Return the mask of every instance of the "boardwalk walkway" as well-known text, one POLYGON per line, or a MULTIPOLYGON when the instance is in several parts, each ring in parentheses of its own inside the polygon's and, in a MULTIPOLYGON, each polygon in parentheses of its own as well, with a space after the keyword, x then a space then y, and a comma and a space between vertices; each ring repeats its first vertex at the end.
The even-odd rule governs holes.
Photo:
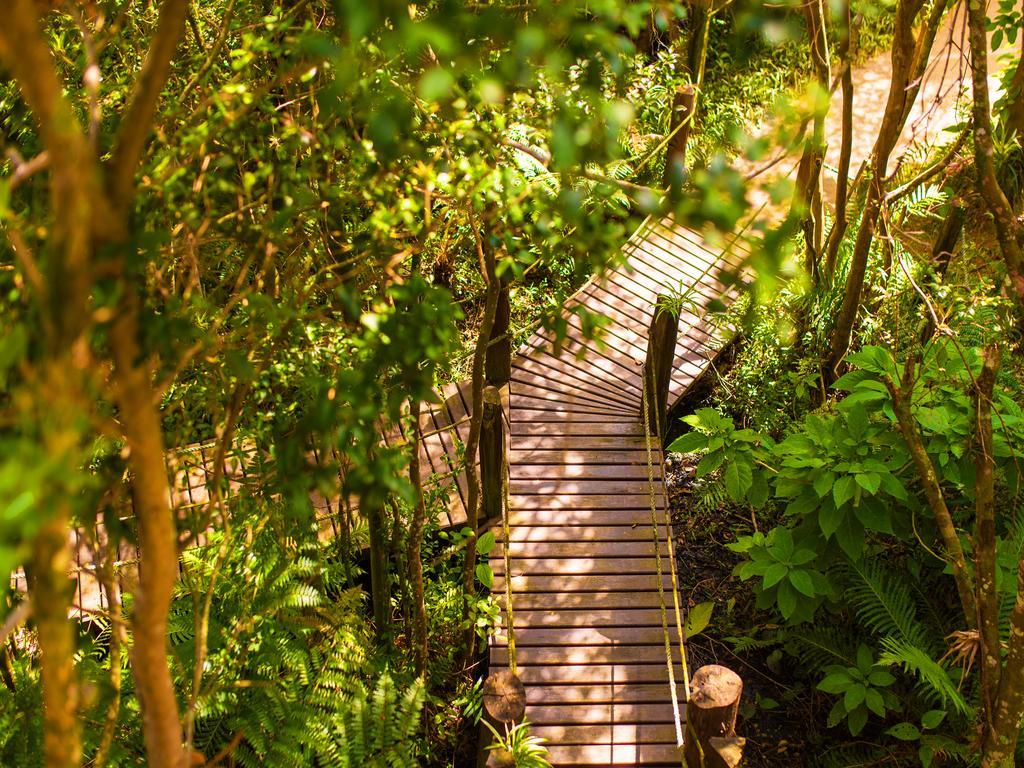
MULTIPOLYGON (((708 366, 719 345, 701 309, 724 293, 715 275, 721 267, 736 267, 742 258, 738 250, 707 246, 698 234, 665 221, 644 225, 626 244, 627 263, 599 282, 590 283, 572 300, 608 317, 605 345, 585 341, 575 319, 560 357, 552 354, 549 335, 537 333, 514 360, 510 391, 510 554, 517 670, 527 689, 527 717, 535 734, 546 738, 554 765, 679 765, 661 618, 650 507, 647 454, 640 417, 642 364, 646 353, 646 331, 657 294, 690 290, 694 307, 682 313, 670 399, 674 403, 708 366)), ((661 447, 652 441, 659 520, 666 519, 661 447)), ((499 635, 491 648, 491 670, 508 665, 507 634, 499 635)), ((504 593, 504 560, 500 546, 491 557, 497 595, 504 593)), ((670 554, 663 525, 658 536, 662 557, 670 554)), ((679 643, 673 645, 678 681, 679 643)))

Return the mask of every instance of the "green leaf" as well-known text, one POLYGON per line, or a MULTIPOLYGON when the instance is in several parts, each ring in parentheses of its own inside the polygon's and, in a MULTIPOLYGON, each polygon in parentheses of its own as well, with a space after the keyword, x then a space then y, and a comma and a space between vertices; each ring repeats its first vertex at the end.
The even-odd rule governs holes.
POLYGON ((847 516, 836 531, 836 539, 845 554, 853 561, 858 561, 863 556, 865 533, 863 525, 854 516, 847 516))
POLYGON ((714 608, 714 603, 710 601, 700 603, 690 608, 687 612, 684 628, 686 638, 691 638, 700 634, 709 625, 714 608))
POLYGON ((902 722, 887 729, 885 733, 903 741, 915 741, 920 739, 921 733, 917 726, 909 722, 902 722))
POLYGON ((776 597, 779 608, 784 618, 788 620, 793 614, 797 608, 798 600, 797 594, 787 582, 782 582, 778 589, 776 597))
POLYGON ((866 724, 868 717, 868 710, 863 707, 859 707, 848 714, 848 724, 851 735, 856 736, 861 732, 866 724))
POLYGON ((749 504, 756 509, 763 507, 769 497, 770 489, 768 483, 761 472, 758 472, 753 475, 753 480, 747 495, 747 499, 749 504))
POLYGON ((725 459, 725 452, 721 450, 706 454, 698 465, 695 474, 697 478, 701 478, 717 469, 722 464, 725 459))
POLYGON ((833 486, 833 498, 837 507, 841 507, 849 501, 854 495, 855 482, 851 476, 845 476, 838 479, 833 486))
POLYGON ((848 688, 844 694, 843 703, 848 712, 851 712, 861 705, 866 700, 867 689, 861 684, 855 684, 848 688))
POLYGON ((832 489, 835 479, 835 475, 831 472, 822 472, 814 481, 813 487, 819 498, 826 496, 832 489))
POLYGON ((830 503, 823 503, 819 511, 819 526, 826 539, 831 538, 842 523, 845 515, 841 509, 830 503))
POLYGON ((814 585, 810 576, 806 571, 798 570, 789 571, 788 580, 796 590, 808 597, 815 597, 814 585))
POLYGON ((708 443, 708 436, 696 431, 692 431, 679 437, 669 445, 667 450, 671 452, 688 453, 693 453, 706 447, 708 443))
POLYGON ((871 472, 856 475, 855 480, 864 490, 873 495, 878 492, 881 484, 881 478, 879 474, 871 472))
POLYGON ((491 531, 489 531, 480 536, 477 542, 477 552, 481 555, 488 555, 493 549, 496 543, 495 534, 491 531))
POLYGON ((762 587, 767 590, 780 582, 787 576, 788 570, 786 564, 775 562, 766 569, 763 579, 762 587))
POLYGON ((817 686, 818 690, 831 694, 839 694, 845 692, 853 683, 845 672, 835 672, 827 675, 817 686))
POLYGON ((926 729, 933 729, 939 726, 947 715, 946 711, 942 710, 930 710, 922 715, 921 720, 922 726, 926 729))
POLYGON ((726 469, 724 475, 724 480, 726 489, 733 501, 738 501, 742 500, 752 482, 752 471, 748 462, 738 459, 731 462, 726 469))
POLYGON ((869 710, 873 712, 880 717, 884 717, 886 711, 882 695, 878 691, 871 688, 866 688, 865 703, 869 710))
POLYGON ((488 589, 493 589, 494 575, 492 570, 489 565, 481 563, 476 566, 475 572, 478 580, 488 589))

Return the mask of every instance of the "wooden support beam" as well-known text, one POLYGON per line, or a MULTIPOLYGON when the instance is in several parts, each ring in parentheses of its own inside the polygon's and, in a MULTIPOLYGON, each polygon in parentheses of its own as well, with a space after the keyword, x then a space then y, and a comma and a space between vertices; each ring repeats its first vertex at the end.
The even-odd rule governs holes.
POLYGON ((669 387, 673 366, 679 321, 678 308, 673 306, 671 300, 663 295, 659 295, 655 305, 648 333, 648 346, 643 372, 644 387, 647 393, 647 419, 652 433, 664 438, 667 425, 667 411, 669 387))
POLYGON ((508 383, 511 377, 512 344, 510 330, 511 311, 509 293, 509 280, 502 279, 491 335, 491 339, 487 349, 485 363, 485 377, 488 384, 499 387, 508 383))
POLYGON ((696 91, 693 85, 684 85, 678 87, 674 96, 670 120, 670 137, 666 147, 666 159, 663 180, 663 186, 667 188, 677 188, 681 185, 686 163, 686 150, 693 121, 696 91))
POLYGON ((697 670, 691 684, 691 695, 687 707, 687 726, 684 750, 685 765, 689 768, 734 768, 740 761, 745 740, 736 736, 735 727, 743 686, 741 678, 734 671, 719 665, 707 665, 697 670))
POLYGON ((500 391, 495 386, 489 386, 484 389, 483 404, 483 414, 479 450, 483 518, 487 520, 500 518, 503 504, 503 483, 507 468, 504 424, 500 391))

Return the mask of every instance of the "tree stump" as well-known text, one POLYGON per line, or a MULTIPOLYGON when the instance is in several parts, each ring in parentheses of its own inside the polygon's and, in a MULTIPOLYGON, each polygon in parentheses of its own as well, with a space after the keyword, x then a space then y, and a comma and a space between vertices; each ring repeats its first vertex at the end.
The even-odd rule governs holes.
POLYGON ((523 720, 525 713, 525 687, 516 674, 508 669, 502 669, 489 675, 484 683, 483 692, 483 703, 485 711, 492 724, 505 724, 523 720))
POLYGON ((691 696, 687 706, 687 726, 684 743, 684 757, 687 768, 735 768, 741 758, 744 741, 736 736, 735 727, 742 690, 742 680, 736 673, 721 665, 707 665, 696 671, 691 684, 691 696))

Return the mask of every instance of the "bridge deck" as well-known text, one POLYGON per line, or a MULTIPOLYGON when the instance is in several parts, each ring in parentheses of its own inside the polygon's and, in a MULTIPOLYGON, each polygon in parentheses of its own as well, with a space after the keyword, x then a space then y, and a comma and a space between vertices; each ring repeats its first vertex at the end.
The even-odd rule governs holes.
MULTIPOLYGON (((668 556, 661 446, 651 441, 659 527, 657 546, 652 533, 647 456, 640 414, 642 365, 646 352, 646 333, 657 294, 690 290, 691 303, 682 314, 669 402, 675 402, 708 366, 720 345, 703 309, 727 292, 714 277, 721 267, 738 267, 742 254, 709 247, 698 234, 665 221, 643 226, 625 246, 626 263, 599 282, 590 283, 572 299, 608 319, 604 344, 584 340, 578 321, 573 320, 561 356, 554 355, 549 334, 537 333, 515 359, 510 387, 510 557, 518 673, 527 688, 527 716, 536 735, 546 738, 554 766, 600 765, 679 766, 661 619, 654 546, 668 556)), ((509 664, 507 634, 501 633, 492 645, 490 659, 492 670, 509 664)), ((500 546, 492 554, 496 594, 504 594, 504 559, 500 546)), ((667 559, 663 562, 670 627, 674 627, 667 559)), ((672 643, 677 682, 682 680, 678 642, 672 643)))

